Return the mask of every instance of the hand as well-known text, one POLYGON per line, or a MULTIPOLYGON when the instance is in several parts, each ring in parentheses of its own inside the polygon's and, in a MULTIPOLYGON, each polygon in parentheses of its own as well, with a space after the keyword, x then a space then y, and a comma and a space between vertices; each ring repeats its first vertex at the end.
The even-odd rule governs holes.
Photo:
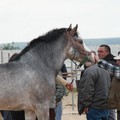
POLYGON ((96 64, 99 60, 99 57, 95 55, 94 58, 96 64))
POLYGON ((97 56, 95 51, 92 50, 91 52, 91 56, 92 56, 94 60, 94 64, 98 62, 99 60, 98 56, 97 56))
POLYGON ((90 108, 86 107, 88 108, 84 108, 84 112, 87 113, 88 113, 88 109, 90 108))
POLYGON ((73 91, 73 84, 69 83, 67 83, 66 86, 67 89, 71 91, 73 91))

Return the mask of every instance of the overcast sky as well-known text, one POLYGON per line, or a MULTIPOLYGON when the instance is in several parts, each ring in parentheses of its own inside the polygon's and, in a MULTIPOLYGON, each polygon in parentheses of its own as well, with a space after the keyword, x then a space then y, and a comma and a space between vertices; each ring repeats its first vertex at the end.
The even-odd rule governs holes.
POLYGON ((80 34, 83 39, 88 38, 94 38, 115 37, 120 37, 120 0, 0 0, 0 43, 17 42, 28 42, 37 37, 55 28, 68 27, 71 23, 74 27, 77 23, 78 25, 78 30, 80 34))

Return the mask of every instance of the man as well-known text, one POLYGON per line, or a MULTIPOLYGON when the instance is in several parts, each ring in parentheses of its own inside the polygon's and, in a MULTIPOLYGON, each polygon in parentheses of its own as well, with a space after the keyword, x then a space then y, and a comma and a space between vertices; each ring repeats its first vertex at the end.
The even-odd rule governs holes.
POLYGON ((98 62, 98 66, 105 69, 109 71, 109 73, 117 79, 120 79, 120 67, 118 66, 113 65, 110 63, 104 60, 99 60, 98 62))
MULTIPOLYGON (((95 65, 87 69, 83 75, 82 79, 81 80, 81 85, 79 86, 80 90, 80 94, 81 98, 79 96, 79 100, 80 98, 82 103, 83 101, 83 106, 85 106, 85 112, 87 112, 87 119, 90 120, 96 120, 100 117, 102 119, 108 120, 108 117, 109 119, 109 120, 113 120, 115 119, 115 115, 114 111, 110 110, 107 109, 107 99, 110 86, 111 82, 110 73, 109 75, 108 71, 104 71, 101 69, 99 69, 97 65, 95 65), (97 111, 97 115, 93 117, 94 113, 95 115, 97 111), (88 110, 89 107, 89 112, 88 110), (109 113, 109 117, 108 116, 109 113)), ((114 62, 115 64, 115 60, 112 58, 115 57, 111 54, 111 50, 109 46, 107 45, 101 45, 98 49, 98 56, 100 59, 104 59, 113 63, 114 62)))
MULTIPOLYGON (((111 91, 112 91, 112 89, 115 91, 111 92, 112 94, 114 94, 114 96, 116 95, 117 96, 117 100, 116 99, 114 100, 113 103, 116 103, 116 101, 117 101, 117 107, 118 109, 117 109, 117 120, 120 120, 120 106, 118 106, 118 99, 120 101, 119 92, 120 92, 120 80, 114 78, 112 82, 113 82, 113 84, 114 85, 113 88, 112 88, 112 86, 111 86, 111 91), (116 100, 116 101, 115 100, 116 100)), ((114 57, 115 60, 116 60, 116 62, 118 64, 118 66, 120 66, 120 52, 118 52, 118 56, 114 57)), ((119 103, 120 104, 120 102, 119 103)), ((116 98, 116 97, 115 97, 116 98)))
POLYGON ((99 66, 108 70, 109 70, 110 73, 114 76, 115 76, 113 79, 112 78, 112 83, 110 88, 108 100, 108 106, 109 108, 113 108, 117 109, 117 120, 120 120, 120 99, 119 95, 120 97, 119 91, 120 93, 120 54, 117 54, 119 55, 113 58, 118 62, 115 62, 119 65, 118 66, 114 66, 110 64, 105 61, 99 61, 98 64, 99 66), (116 75, 118 76, 116 77, 115 75, 116 75), (113 74, 116 73, 117 73, 117 74, 113 74), (112 69, 113 67, 113 71, 112 69), (118 77, 119 76, 119 79, 118 77))
POLYGON ((117 61, 113 58, 115 57, 111 54, 111 50, 109 46, 104 44, 103 45, 99 45, 101 46, 99 47, 97 53, 98 51, 98 55, 99 59, 102 59, 112 63, 115 63, 117 61))
MULTIPOLYGON (((66 90, 64 86, 60 84, 58 83, 60 82, 56 83, 56 104, 55 111, 56 115, 55 116, 55 120, 61 120, 62 118, 61 119, 62 115, 62 97, 66 94, 66 90), (62 95, 59 99, 58 101, 57 99, 57 94, 59 96, 61 94, 62 95), (61 92, 62 93, 60 93, 60 92, 61 92)), ((64 79, 65 81, 67 78, 67 69, 65 64, 64 63, 61 69, 61 71, 62 75, 61 75, 64 79)))
POLYGON ((77 104, 81 103, 84 107, 84 110, 86 114, 87 120, 100 120, 105 119, 103 120, 108 120, 109 114, 109 110, 107 108, 107 99, 110 86, 111 82, 111 80, 110 75, 108 71, 101 68, 96 65, 98 64, 96 64, 87 68, 84 72, 81 79, 80 79, 78 95, 79 103, 77 104))
MULTIPOLYGON (((99 48, 98 49, 98 55, 99 59, 102 59, 107 61, 115 65, 116 64, 116 60, 115 60, 113 55, 111 54, 111 50, 109 46, 104 44, 102 46, 101 44, 99 48)), ((115 110, 110 109, 109 112, 110 112, 109 115, 109 120, 115 120, 115 110)), ((111 79, 112 81, 112 76, 111 79)))
MULTIPOLYGON (((67 78, 67 74, 64 74, 64 76, 60 75, 63 77, 58 76, 60 77, 58 78, 57 76, 56 81, 56 91, 55 96, 51 98, 50 107, 49 112, 50 110, 50 120, 61 120, 62 112, 62 100, 61 100, 65 93, 65 87, 67 83, 66 78, 67 78), (63 78, 64 81, 61 82, 62 78, 63 78), (58 99, 59 96, 59 101, 58 99), (62 83, 66 83, 64 84, 62 83)), ((60 71, 61 75, 62 73, 67 73, 67 69, 65 64, 64 63, 60 71)))

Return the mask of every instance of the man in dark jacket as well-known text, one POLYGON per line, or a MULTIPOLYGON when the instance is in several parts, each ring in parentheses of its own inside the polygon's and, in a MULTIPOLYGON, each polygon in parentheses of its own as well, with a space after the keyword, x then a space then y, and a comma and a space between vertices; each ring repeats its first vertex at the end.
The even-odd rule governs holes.
POLYGON ((115 62, 119 65, 115 66, 111 64, 106 61, 100 60, 98 63, 98 64, 100 67, 105 69, 109 71, 112 76, 114 76, 113 80, 112 78, 112 83, 110 88, 108 100, 108 107, 111 108, 117 109, 117 120, 120 120, 120 92, 119 94, 120 90, 120 54, 117 54, 119 55, 113 58, 118 62, 115 62))
POLYGON ((104 44, 102 45, 100 45, 97 52, 98 52, 98 56, 100 60, 101 59, 108 61, 106 62, 110 62, 114 64, 116 61, 114 58, 114 55, 111 54, 111 50, 109 46, 104 44))
POLYGON ((79 101, 83 104, 84 108, 85 113, 86 111, 87 120, 97 120, 101 119, 108 120, 109 112, 109 110, 107 108, 107 99, 110 86, 111 80, 110 75, 108 71, 101 68, 100 68, 95 64, 85 70, 80 81, 79 86, 79 97, 78 95, 79 101))
MULTIPOLYGON (((108 103, 107 98, 108 100, 108 95, 110 87, 111 81, 110 75, 108 71, 100 68, 99 69, 98 65, 94 65, 86 69, 80 81, 79 88, 79 97, 80 101, 83 105, 84 107, 84 111, 85 111, 87 116, 87 120, 97 120, 102 119, 106 120, 110 119, 109 113, 111 114, 114 120, 114 114, 112 114, 110 113, 111 111, 109 110, 107 105, 108 103)), ((114 62, 113 57, 114 57, 111 53, 110 47, 107 45, 101 45, 98 49, 98 57, 101 59, 106 59, 107 61, 109 60, 114 62)))
MULTIPOLYGON (((110 63, 114 65, 116 65, 116 60, 114 59, 114 55, 111 54, 111 49, 108 45, 104 44, 102 45, 100 45, 98 49, 98 55, 99 59, 101 59, 105 60, 110 63)), ((115 120, 115 110, 113 109, 114 110, 110 109, 109 112, 109 119, 107 120, 115 120)), ((111 82, 112 80, 112 75, 111 77, 111 82)))

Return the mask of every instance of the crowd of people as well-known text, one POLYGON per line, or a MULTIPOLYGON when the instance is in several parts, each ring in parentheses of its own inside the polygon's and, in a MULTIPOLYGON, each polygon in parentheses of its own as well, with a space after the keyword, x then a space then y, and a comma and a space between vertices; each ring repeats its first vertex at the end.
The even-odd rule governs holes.
MULTIPOLYGON (((85 112, 87 120, 116 120, 115 113, 116 109, 117 111, 117 120, 120 120, 120 93, 119 95, 120 87, 120 51, 118 51, 118 55, 116 56, 112 55, 111 50, 111 49, 108 45, 102 44, 104 45, 100 45, 94 57, 95 61, 95 63, 91 63, 90 61, 85 62, 84 66, 85 70, 81 72, 81 75, 78 87, 78 111, 80 115, 84 112, 85 112)), ((51 96, 51 101, 49 112, 50 116, 50 120, 61 120, 62 112, 62 98, 58 100, 56 100, 56 96, 51 96)), ((13 111, 1 111, 4 120, 25 120, 24 111, 19 111, 21 112, 16 111, 12 112, 13 111)), ((61 89, 64 89, 65 91, 65 87, 72 92, 73 88, 73 85, 66 81, 67 77, 67 74, 63 74, 65 75, 63 77, 62 74, 57 76, 56 81, 57 81, 55 85, 60 84, 63 86, 65 86, 61 89)), ((68 73, 67 72, 67 70, 66 65, 64 64, 61 69, 61 73, 68 73)), ((8 61, 10 62, 15 60, 15 58, 12 58, 8 61)))

